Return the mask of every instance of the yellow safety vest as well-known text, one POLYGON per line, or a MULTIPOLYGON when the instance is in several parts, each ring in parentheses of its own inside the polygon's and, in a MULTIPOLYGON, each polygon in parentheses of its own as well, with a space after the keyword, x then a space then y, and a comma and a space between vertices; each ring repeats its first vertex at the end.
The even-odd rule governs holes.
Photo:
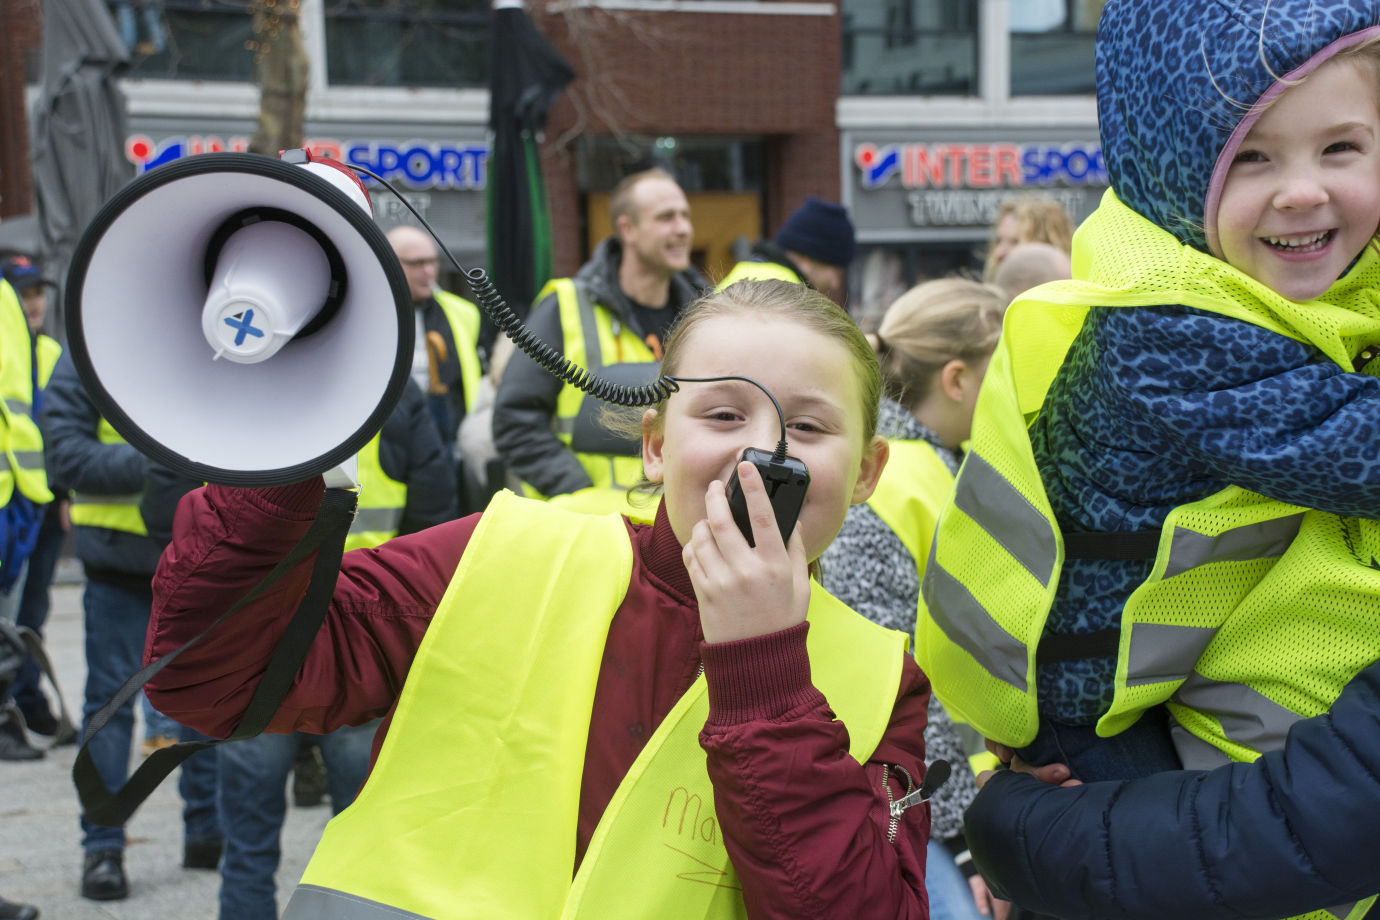
MULTIPOLYGON (((933 446, 927 442, 913 439, 890 439, 890 455, 882 476, 867 504, 898 537, 913 559, 922 578, 939 515, 953 487, 955 477, 933 446)), ((989 752, 981 751, 967 756, 974 773, 998 767, 998 759, 989 752)))
POLYGON ((349 529, 344 548, 348 550, 377 546, 398 535, 407 499, 407 485, 388 476, 381 464, 379 455, 381 438, 380 431, 358 453, 359 498, 355 516, 349 529))
MULTIPOLYGON (((122 495, 99 495, 77 491, 73 493, 70 514, 71 523, 75 526, 98 527, 143 536, 148 534, 139 506, 142 498, 142 492, 122 495)), ((126 443, 124 438, 102 417, 98 427, 98 440, 104 444, 126 443)))
MULTIPOLYGON (((657 365, 657 359, 645 342, 607 309, 583 296, 572 278, 550 280, 536 298, 540 301, 553 292, 557 295, 563 338, 563 354, 573 363, 595 374, 612 365, 639 364, 657 365)), ((601 454, 572 451, 590 477, 593 489, 602 490, 609 503, 583 502, 579 508, 600 511, 631 511, 622 500, 623 491, 642 480, 641 456, 601 454)), ((556 436, 567 446, 571 445, 577 418, 584 412, 597 411, 597 400, 586 406, 586 393, 567 382, 558 393, 554 423, 556 436)), ((655 377, 655 366, 647 376, 655 377)))
POLYGON ((743 280, 779 280, 802 284, 806 282, 798 273, 787 266, 773 262, 743 261, 736 264, 715 288, 716 292, 722 290, 730 285, 743 280))
POLYGON ((881 477, 867 503, 899 538, 917 564, 917 569, 922 572, 928 556, 935 525, 954 482, 954 476, 932 445, 921 440, 891 439, 889 443, 890 455, 881 477))
POLYGON ((480 322, 479 308, 473 303, 452 293, 439 289, 433 289, 433 296, 447 317, 455 344, 460 369, 466 413, 471 411, 478 393, 482 372, 477 350, 480 322))
MULTIPOLYGON (((577 514, 501 492, 483 515, 409 670, 395 715, 370 778, 353 804, 329 823, 283 919, 330 917, 340 920, 382 920, 396 917, 625 920, 745 917, 740 886, 723 844, 699 736, 709 712, 705 680, 699 677, 657 728, 610 801, 575 873, 576 826, 589 723, 608 627, 628 588, 634 558, 625 525, 618 516, 577 514)), ((808 641, 813 679, 848 728, 851 756, 865 763, 892 718, 907 637, 869 623, 813 584, 808 641)))
MULTIPOLYGON (((1044 492, 1027 431, 1090 306, 1145 306, 1173 302, 1237 318, 1315 346, 1347 371, 1362 348, 1380 341, 1380 258, 1368 247, 1351 271, 1315 302, 1294 304, 1225 263, 1184 245, 1126 207, 1110 192, 1074 238, 1074 274, 1088 281, 1060 282, 1033 289, 1008 308, 1003 333, 980 391, 969 452, 938 526, 923 586, 916 655, 946 707, 996 741, 1017 747, 1030 742, 1037 729, 1035 654, 1065 559, 1062 534, 1044 492)), ((1206 768, 1280 748, 1293 722, 1325 712, 1351 677, 1380 657, 1380 573, 1368 563, 1380 555, 1380 523, 1291 506, 1233 486, 1171 511, 1162 528, 1152 574, 1132 593, 1123 610, 1113 703, 1096 725, 1099 736, 1112 736, 1132 724, 1145 709, 1164 702, 1176 721, 1175 744, 1186 767, 1206 768)), ((1368 901, 1352 909, 1308 914, 1319 919, 1364 915, 1368 901)))
POLYGON ((45 389, 57 362, 63 351, 61 344, 49 336, 41 333, 36 337, 35 346, 35 354, 38 368, 37 379, 40 388, 45 389))
POLYGON ((48 504, 54 498, 48 486, 44 464, 42 435, 33 417, 34 373, 31 337, 19 298, 9 283, 0 278, 0 346, 5 350, 0 362, 0 408, 7 430, 3 457, 0 462, 0 505, 9 503, 15 488, 36 505, 48 504))

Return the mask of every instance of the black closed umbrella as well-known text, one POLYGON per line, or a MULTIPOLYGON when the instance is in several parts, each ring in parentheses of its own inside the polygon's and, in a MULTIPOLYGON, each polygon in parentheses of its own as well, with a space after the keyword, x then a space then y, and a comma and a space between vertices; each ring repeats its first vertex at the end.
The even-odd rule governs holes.
POLYGON ((134 177, 134 168, 124 154, 128 105, 114 78, 128 66, 128 54, 104 0, 44 0, 43 78, 33 117, 32 159, 41 256, 46 274, 59 283, 59 303, 64 302, 66 272, 79 237, 107 199, 134 177))
MULTIPOLYGON (((551 105, 575 76, 572 67, 534 26, 520 2, 501 1, 495 5, 490 45, 490 126, 492 135, 487 182, 487 244, 491 279, 515 313, 525 318, 536 293, 551 275, 551 244, 550 221, 540 161, 539 140, 551 105)), ((489 326, 484 334, 485 345, 491 343, 494 330, 489 326)))

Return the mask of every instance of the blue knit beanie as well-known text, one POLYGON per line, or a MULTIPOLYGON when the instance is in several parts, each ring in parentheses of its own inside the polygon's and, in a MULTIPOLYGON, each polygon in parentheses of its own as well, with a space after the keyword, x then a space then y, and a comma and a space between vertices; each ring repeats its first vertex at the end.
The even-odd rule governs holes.
POLYGON ((853 259, 855 251, 855 237, 854 226, 842 205, 810 196, 791 214, 775 236, 774 243, 783 249, 801 254, 821 263, 837 266, 847 266, 853 259))

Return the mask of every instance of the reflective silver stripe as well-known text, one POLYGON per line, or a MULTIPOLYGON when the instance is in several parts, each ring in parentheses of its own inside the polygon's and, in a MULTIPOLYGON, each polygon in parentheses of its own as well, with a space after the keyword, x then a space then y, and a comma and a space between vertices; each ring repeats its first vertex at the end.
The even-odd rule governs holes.
POLYGON ((403 516, 403 508, 373 507, 358 509, 349 531, 351 533, 378 532, 397 533, 403 516))
POLYGON ((1189 732, 1171 716, 1170 721, 1170 730, 1171 738, 1184 769, 1189 770, 1209 770, 1233 762, 1225 752, 1189 732))
POLYGON ((1340 920, 1345 920, 1356 907, 1359 902, 1352 902, 1351 904, 1340 906, 1325 908, 1327 912, 1340 920))
MULTIPOLYGON (((585 369, 595 373, 603 366, 602 354, 598 326, 595 316, 595 308, 580 284, 572 282, 578 305, 577 311, 580 319, 585 348, 585 369)), ((614 331, 614 338, 618 338, 616 325, 614 331)))
POLYGON ((6 409, 11 413, 28 415, 32 408, 31 403, 14 397, 7 397, 5 400, 6 409))
POLYGON ((1203 651, 1217 632, 1215 627, 1191 627, 1146 623, 1134 623, 1131 628, 1128 658, 1127 686, 1136 686, 1158 682, 1182 680, 1191 674, 1203 651))
POLYGON ((975 598, 967 588, 936 563, 934 546, 932 545, 924 576, 922 588, 930 616, 948 638, 974 658, 989 674, 1023 692, 1028 691, 1027 664, 1027 650, 1024 644, 1004 630, 975 598))
POLYGON ((966 513, 1009 553, 1043 585, 1048 586, 1055 566, 1056 548, 1051 525, 1048 519, 1020 493, 993 467, 976 453, 969 453, 957 480, 954 498, 956 506, 966 513))
POLYGON ((553 431, 558 435, 572 436, 575 428, 576 422, 575 417, 557 417, 553 419, 553 431))
POLYGON ((141 493, 114 495, 102 495, 78 492, 72 494, 72 505, 138 505, 143 497, 141 493))
POLYGON ((425 916, 336 890, 313 885, 298 885, 282 914, 282 920, 432 920, 425 916))
POLYGON ((1213 537, 1176 527, 1171 542, 1170 556, 1162 578, 1167 579, 1203 564, 1226 561, 1243 561, 1282 556, 1296 536, 1302 521, 1303 512, 1292 515, 1238 527, 1213 537))
POLYGON ((35 470, 42 470, 44 463, 44 454, 42 450, 38 450, 12 451, 15 459, 21 468, 35 470))
POLYGON ((1282 749, 1289 728, 1302 717, 1243 684, 1217 681, 1195 672, 1189 676, 1172 698, 1176 703, 1217 718, 1227 739, 1257 752, 1282 749))

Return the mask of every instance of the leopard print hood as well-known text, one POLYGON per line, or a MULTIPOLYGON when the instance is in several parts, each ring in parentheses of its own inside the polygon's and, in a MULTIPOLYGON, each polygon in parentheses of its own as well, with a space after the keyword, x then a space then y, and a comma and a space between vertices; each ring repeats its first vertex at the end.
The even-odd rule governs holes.
POLYGON ((1340 50, 1380 33, 1380 5, 1372 0, 1110 0, 1098 27, 1096 59, 1098 110, 1102 149, 1113 190, 1124 203, 1186 244, 1206 252, 1214 252, 1217 203, 1225 173, 1247 131, 1259 115, 1254 104, 1267 101, 1340 50))

